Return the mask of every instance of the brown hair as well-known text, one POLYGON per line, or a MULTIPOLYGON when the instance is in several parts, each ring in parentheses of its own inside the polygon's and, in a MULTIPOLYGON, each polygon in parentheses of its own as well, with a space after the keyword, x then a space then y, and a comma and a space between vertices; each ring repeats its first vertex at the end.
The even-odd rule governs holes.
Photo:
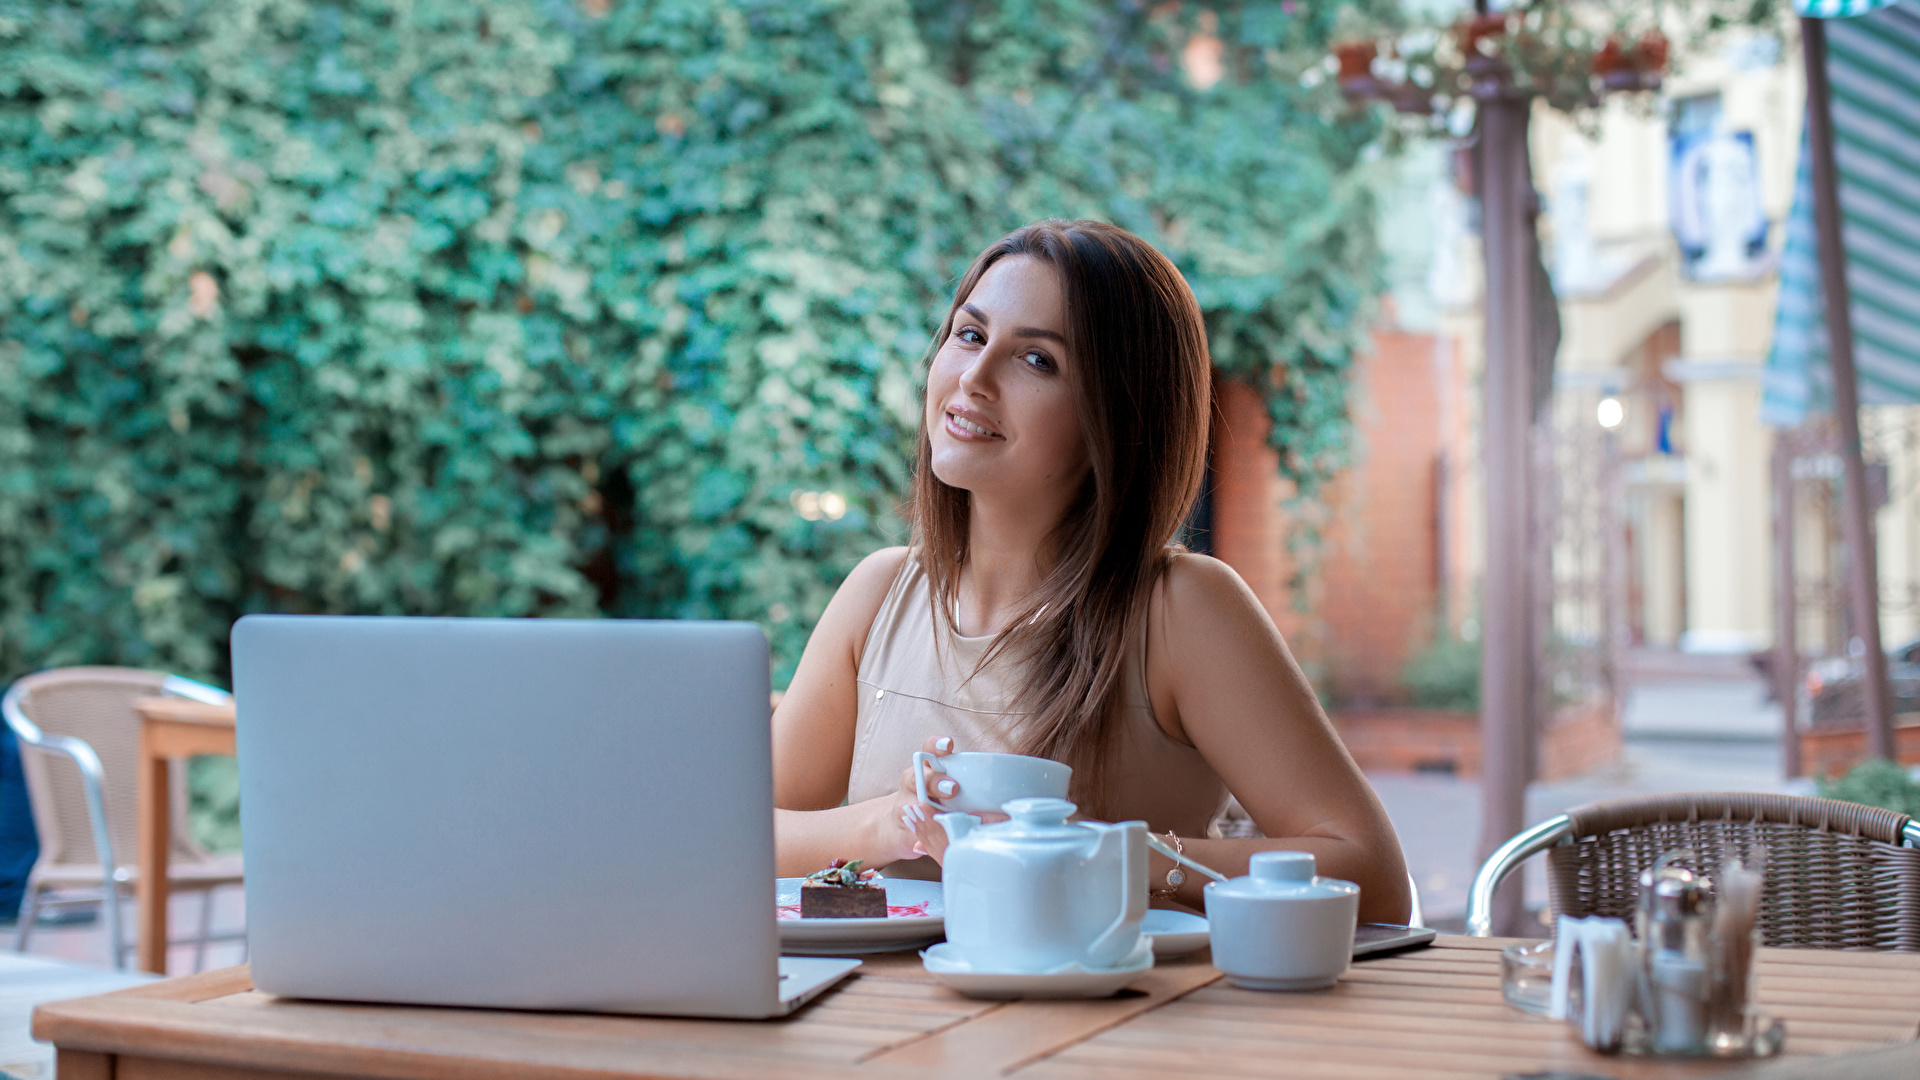
MULTIPOLYGON (((1149 594, 1177 550, 1175 534, 1189 514, 1204 475, 1211 401, 1210 363, 1205 329, 1197 303, 1178 269, 1153 247, 1123 229, 1099 222, 1046 220, 1016 230, 980 254, 961 280, 928 361, 951 335, 954 315, 990 266, 1007 257, 1028 256, 1049 264, 1060 275, 1065 301, 1071 379, 1091 467, 1082 489, 1053 534, 1053 562, 1028 605, 995 639, 985 661, 1004 654, 1021 658, 1028 670, 1016 703, 1026 714, 1016 738, 1021 752, 1062 761, 1075 767, 1075 796, 1090 813, 1098 813, 1106 797, 1102 775, 1130 644, 1143 629, 1149 594)), ((969 493, 940 482, 931 468, 931 442, 923 415, 910 513, 935 608, 956 632, 954 599, 968 547, 969 493)))

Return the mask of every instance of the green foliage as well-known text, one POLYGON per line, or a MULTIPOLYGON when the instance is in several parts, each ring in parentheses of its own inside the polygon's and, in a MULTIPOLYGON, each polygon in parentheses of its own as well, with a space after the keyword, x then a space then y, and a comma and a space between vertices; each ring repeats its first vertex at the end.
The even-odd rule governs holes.
POLYGON ((1879 807, 1920 818, 1920 781, 1916 781, 1905 767, 1885 759, 1875 758, 1862 763, 1837 780, 1818 778, 1817 783, 1818 793, 1823 797, 1879 807))
POLYGON ((190 759, 188 771, 190 806, 189 818, 196 840, 209 850, 219 852, 232 852, 241 850, 239 807, 239 784, 237 760, 226 756, 203 756, 190 759))
MULTIPOLYGON (((783 684, 830 592, 860 555, 903 536, 893 509, 909 480, 919 361, 965 261, 1008 228, 1041 216, 1100 216, 1142 233, 1183 266, 1205 310, 1218 369, 1266 391, 1286 474, 1308 491, 1340 462, 1346 435, 1345 374, 1379 278, 1365 156, 1376 126, 1298 76, 1325 55, 1330 5, 1223 2, 1205 25, 1199 9, 1062 0, 1012 4, 937 0, 677 0, 572 6, 550 0, 0 0, 0 675, 72 663, 121 663, 219 679, 231 620, 248 611, 747 618, 769 629, 783 684), (1178 61, 1199 32, 1203 54, 1216 38, 1223 79, 1196 89, 1178 61), (795 513, 820 491, 845 499, 839 516, 795 513)), ((197 805, 231 807, 230 776, 206 762, 193 771, 197 805)))
POLYGON ((1404 669, 1403 678, 1412 705, 1427 708, 1477 711, 1480 707, 1481 650, 1478 641, 1470 642, 1444 631, 1430 644, 1410 658, 1404 669))
POLYGON ((1220 369, 1267 389, 1286 472, 1308 488, 1338 462, 1345 435, 1344 373, 1377 280, 1363 153, 1374 129, 1295 76, 1323 53, 1328 24, 1316 5, 1224 4, 1216 24, 1225 78, 1206 91, 1188 86, 1177 58, 1194 33, 1195 12, 1063 1, 1029 4, 688 0, 619 4, 605 18, 553 1, 9 0, 0 9, 0 671, 110 661, 219 677, 230 620, 249 610, 752 618, 768 626, 785 676, 831 590, 858 556, 901 535, 892 507, 907 483, 918 365, 953 278, 974 250, 1015 224, 1044 215, 1100 215, 1139 231, 1177 257, 1204 303, 1220 369), (844 516, 796 515, 796 492, 841 493, 844 516))
MULTIPOLYGON (((1324 5, 1224 2, 1215 24, 1224 79, 1204 90, 1188 85, 1178 59, 1201 25, 1197 9, 1058 0, 1011 4, 890 0, 489 0, 0 0, 0 676, 69 663, 122 663, 220 679, 231 620, 250 611, 745 618, 769 629, 782 685, 832 590, 859 556, 904 534, 893 509, 909 481, 919 363, 958 272, 975 251, 1013 226, 1040 216, 1101 216, 1138 231, 1176 257, 1203 302, 1219 369, 1267 392, 1285 472, 1308 490, 1339 462, 1346 431, 1344 377, 1378 279, 1365 156, 1374 123, 1297 77, 1325 53, 1324 5)), ((196 805, 231 807, 230 778, 208 762, 194 767, 196 805)))

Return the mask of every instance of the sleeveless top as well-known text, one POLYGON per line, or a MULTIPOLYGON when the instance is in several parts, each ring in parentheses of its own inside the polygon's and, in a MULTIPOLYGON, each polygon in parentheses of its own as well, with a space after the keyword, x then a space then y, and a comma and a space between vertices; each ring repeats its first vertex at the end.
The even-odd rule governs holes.
MULTIPOLYGON (((933 609, 929 580, 917 557, 909 554, 875 616, 858 664, 856 734, 847 798, 851 804, 894 792, 913 755, 930 736, 950 735, 957 751, 1016 752, 1024 713, 1012 710, 1021 675, 1019 663, 1003 654, 980 666, 994 638, 957 635, 933 609)), ((1129 647, 1124 670, 1122 716, 1114 731, 1118 741, 1107 758, 1107 794, 1113 820, 1145 820, 1153 832, 1201 838, 1228 802, 1227 788, 1197 749, 1169 737, 1156 720, 1145 681, 1146 626, 1143 619, 1138 638, 1129 647)), ((886 872, 893 877, 938 877, 938 867, 929 857, 892 864, 886 872)))

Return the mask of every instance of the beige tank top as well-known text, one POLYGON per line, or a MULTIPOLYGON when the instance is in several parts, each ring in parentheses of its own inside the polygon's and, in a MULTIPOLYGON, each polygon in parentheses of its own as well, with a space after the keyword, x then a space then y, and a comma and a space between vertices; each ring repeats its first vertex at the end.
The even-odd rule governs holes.
MULTIPOLYGON (((933 610, 928 579, 917 558, 909 555, 874 618, 858 665, 856 738, 848 791, 849 803, 879 797, 896 790, 911 757, 931 736, 951 735, 957 750, 1013 752, 1023 714, 1011 709, 1020 674, 1017 662, 1002 656, 980 668, 993 638, 959 636, 933 610)), ((1229 792, 1199 751, 1168 736, 1156 721, 1145 680, 1145 625, 1126 658, 1124 720, 1116 729, 1120 740, 1109 759, 1108 791, 1114 820, 1145 820, 1154 832, 1201 838, 1226 804, 1229 792)), ((888 867, 889 875, 937 877, 938 868, 927 858, 888 867)))

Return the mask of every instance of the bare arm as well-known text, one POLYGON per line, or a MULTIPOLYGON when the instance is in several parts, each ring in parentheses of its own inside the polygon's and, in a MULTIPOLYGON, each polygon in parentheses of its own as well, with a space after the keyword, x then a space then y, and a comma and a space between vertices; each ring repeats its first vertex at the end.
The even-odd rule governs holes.
MULTIPOLYGON (((1313 852, 1320 875, 1350 880, 1361 886, 1361 921, 1404 922, 1410 909, 1408 881, 1399 842, 1381 804, 1339 739, 1276 627, 1246 584, 1225 564, 1202 555, 1177 557, 1149 607, 1148 683, 1157 716, 1168 735, 1196 746, 1268 838, 1234 840, 1182 839, 1189 856, 1233 877, 1247 873, 1249 855, 1262 850, 1285 849, 1313 852)), ((1176 898, 1197 909, 1203 907, 1203 880, 1191 873, 1176 898)), ((1155 854, 1151 880, 1160 885, 1172 863, 1155 854)))
POLYGON ((915 834, 899 819, 912 798, 902 799, 900 793, 843 806, 853 758, 857 700, 855 681, 868 630, 906 556, 905 548, 890 548, 866 557, 841 585, 811 635, 793 679, 773 716, 773 735, 777 874, 794 877, 818 870, 836 858, 860 859, 871 867, 914 856, 915 834))

